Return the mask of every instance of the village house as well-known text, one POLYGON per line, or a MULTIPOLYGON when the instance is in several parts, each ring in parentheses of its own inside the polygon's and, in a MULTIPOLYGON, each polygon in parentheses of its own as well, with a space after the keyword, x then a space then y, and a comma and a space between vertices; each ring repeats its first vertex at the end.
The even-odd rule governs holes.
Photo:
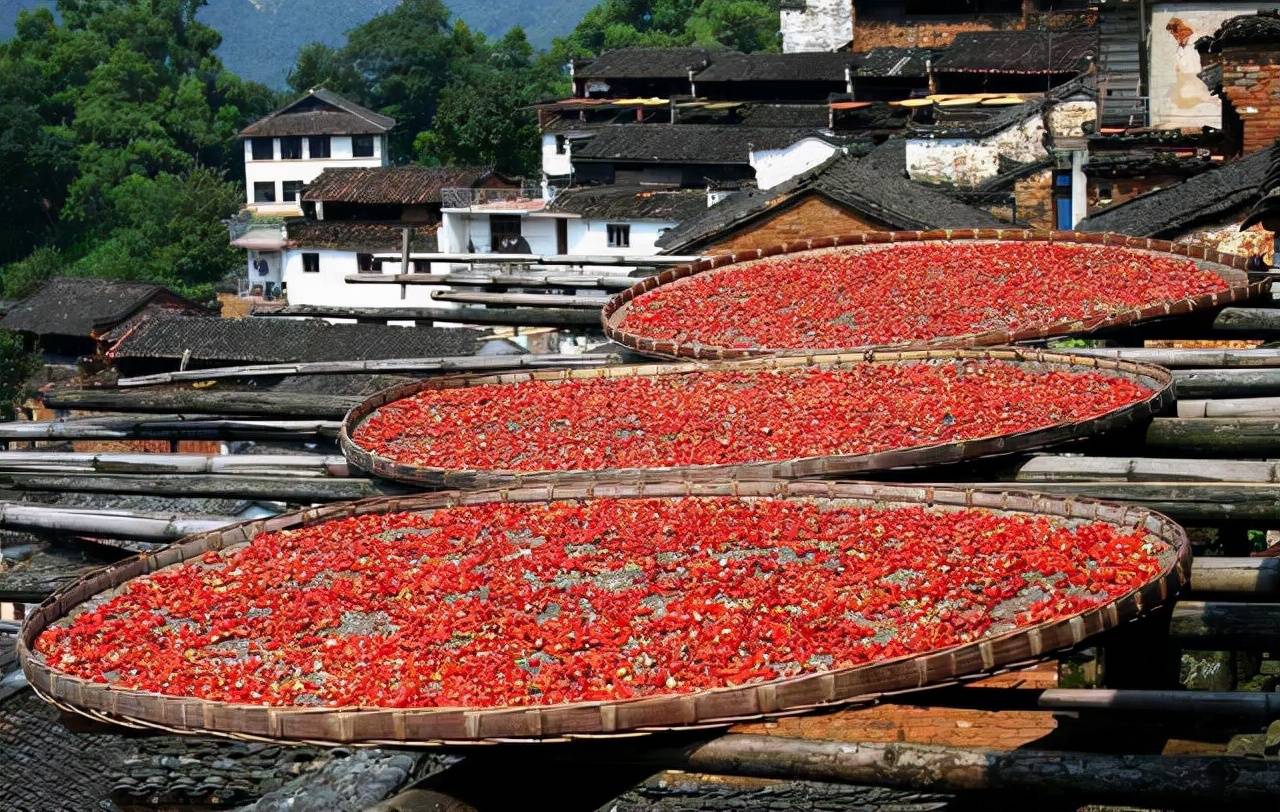
POLYGON ((113 331, 128 328, 139 320, 158 313, 209 315, 207 309, 159 284, 90 278, 59 277, 49 280, 28 297, 14 304, 0 320, 0 329, 18 332, 31 345, 38 345, 47 363, 75 364, 82 358, 96 355, 101 351, 105 337, 113 331))
POLYGON ((386 134, 395 126, 395 120, 367 109, 323 88, 317 88, 248 126, 239 134, 243 144, 247 204, 241 216, 229 222, 232 244, 247 250, 247 273, 243 293, 269 298, 279 298, 283 271, 280 263, 284 240, 281 230, 282 217, 302 215, 303 189, 328 169, 382 167, 389 163, 386 134))
POLYGON ((1214 15, 1204 19, 1220 21, 1220 25, 1193 43, 1203 64, 1200 74, 1201 84, 1196 92, 1215 93, 1201 107, 1212 108, 1220 123, 1209 122, 1209 126, 1220 126, 1227 141, 1245 155, 1269 147, 1280 135, 1280 12, 1269 10, 1224 18, 1214 15))

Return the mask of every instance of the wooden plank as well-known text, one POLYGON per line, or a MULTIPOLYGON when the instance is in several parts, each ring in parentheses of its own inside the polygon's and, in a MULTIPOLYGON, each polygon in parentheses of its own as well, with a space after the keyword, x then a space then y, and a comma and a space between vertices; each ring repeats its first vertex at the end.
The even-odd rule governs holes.
POLYGON ((620 355, 603 353, 578 355, 540 354, 490 356, 469 356, 326 362, 310 362, 286 364, 252 365, 181 371, 119 379, 116 384, 119 388, 218 379, 310 375, 367 374, 416 374, 493 371, 548 368, 588 368, 622 362, 620 355))
POLYGON ((44 402, 48 408, 96 411, 163 413, 191 411, 204 414, 297 417, 341 419, 348 410, 362 401, 361 397, 288 392, 250 392, 188 389, 171 391, 124 391, 103 388, 99 389, 55 389, 42 394, 44 402))
MULTIPOLYGON (((1250 521, 1265 525, 1280 523, 1280 484, 1265 483, 1175 482, 1171 483, 1133 482, 1044 482, 1024 485, 1023 489, 1047 494, 1102 499, 1131 503, 1169 516, 1178 521, 1199 526, 1215 526, 1219 524, 1250 521)), ((987 490, 1010 490, 1010 484, 996 481, 966 482, 965 486, 987 490)))
POLYGON ((379 322, 392 321, 406 321, 461 324, 553 327, 585 327, 596 328, 600 326, 600 314, 589 309, 571 308, 498 308, 464 307, 453 308, 405 307, 384 308, 376 307, 343 307, 304 305, 292 305, 281 310, 269 312, 254 312, 254 317, 308 317, 363 320, 379 322))
POLYGON ((432 300, 471 304, 522 307, 571 308, 602 308, 608 301, 608 297, 592 296, 582 296, 570 294, 477 292, 467 291, 436 291, 431 294, 432 300))
POLYGON ((317 420, 248 420, 220 419, 205 415, 171 415, 160 415, 66 419, 51 421, 17 421, 0 423, 0 441, 140 440, 145 439, 195 440, 301 441, 336 438, 340 428, 339 421, 317 420))

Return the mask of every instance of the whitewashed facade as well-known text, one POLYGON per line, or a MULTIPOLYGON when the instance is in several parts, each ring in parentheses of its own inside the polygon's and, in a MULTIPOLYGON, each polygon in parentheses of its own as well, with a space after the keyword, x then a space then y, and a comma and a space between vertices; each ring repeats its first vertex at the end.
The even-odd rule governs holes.
POLYGON ((326 136, 245 138, 243 143, 246 186, 246 208, 262 214, 301 214, 301 186, 311 182, 326 169, 333 168, 387 166, 388 162, 386 135, 367 135, 367 145, 373 150, 371 155, 360 157, 354 156, 352 135, 330 135, 326 136), (281 143, 296 141, 301 155, 297 158, 285 158, 281 155, 289 146, 281 143), (319 146, 328 144, 328 156, 312 157, 312 145, 319 146), (268 148, 272 157, 264 157, 268 148))
POLYGON ((761 189, 769 189, 808 171, 824 163, 843 150, 839 147, 819 137, 809 137, 780 149, 754 150, 750 153, 750 162, 755 171, 757 186, 761 189))
POLYGON ((854 17, 853 0, 783 0, 780 4, 780 26, 783 53, 808 52, 832 52, 847 48, 854 38, 854 17))

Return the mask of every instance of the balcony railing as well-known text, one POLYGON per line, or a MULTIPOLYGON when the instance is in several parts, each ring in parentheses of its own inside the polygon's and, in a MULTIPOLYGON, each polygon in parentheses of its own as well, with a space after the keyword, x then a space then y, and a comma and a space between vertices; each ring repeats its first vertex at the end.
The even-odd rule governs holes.
POLYGON ((518 188, 445 188, 441 190, 441 206, 446 209, 461 209, 522 201, 539 201, 543 199, 542 188, 536 184, 525 184, 518 188))

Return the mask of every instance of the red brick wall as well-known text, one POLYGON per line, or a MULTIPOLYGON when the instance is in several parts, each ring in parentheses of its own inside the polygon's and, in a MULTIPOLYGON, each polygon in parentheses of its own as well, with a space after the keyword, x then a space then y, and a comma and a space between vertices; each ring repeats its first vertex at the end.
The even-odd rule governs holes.
POLYGON ((1015 181, 1014 185, 1017 219, 1039 229, 1056 229, 1053 196, 1053 169, 1047 168, 1015 181))
POLYGON ((978 31, 1005 30, 1022 30, 1031 25, 1053 29, 1090 25, 1096 22, 1096 13, 1088 11, 1068 12, 1037 12, 1033 0, 1023 0, 1021 14, 998 14, 974 15, 966 19, 931 19, 927 17, 894 20, 858 19, 855 11, 853 51, 864 52, 881 47, 916 47, 939 48, 949 46, 957 34, 978 31))
POLYGON ((1241 120, 1243 129, 1243 153, 1248 154, 1270 146, 1280 135, 1280 50, 1261 51, 1253 48, 1225 48, 1222 55, 1223 73, 1222 82, 1224 95, 1241 120))
POLYGON ((707 247, 702 253, 726 253, 749 248, 760 248, 801 239, 873 230, 885 230, 885 225, 860 217, 820 196, 813 195, 794 205, 759 220, 707 247))

